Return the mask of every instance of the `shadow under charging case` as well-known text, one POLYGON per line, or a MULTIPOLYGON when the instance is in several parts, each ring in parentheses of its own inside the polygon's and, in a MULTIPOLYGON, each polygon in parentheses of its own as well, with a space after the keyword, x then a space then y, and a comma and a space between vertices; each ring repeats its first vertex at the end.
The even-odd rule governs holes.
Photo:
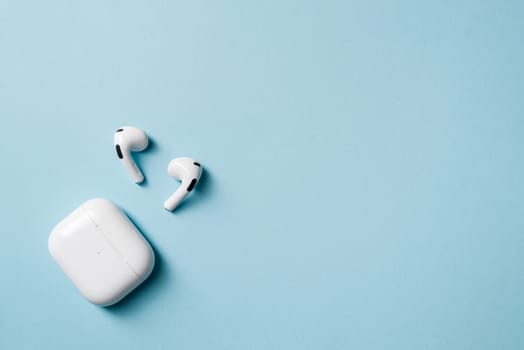
POLYGON ((153 269, 154 263, 154 254, 150 245, 130 221, 113 202, 105 199, 91 199, 84 203, 61 221, 52 231, 48 240, 48 246, 51 256, 84 297, 94 304, 102 306, 108 306, 116 303, 147 279, 153 269))

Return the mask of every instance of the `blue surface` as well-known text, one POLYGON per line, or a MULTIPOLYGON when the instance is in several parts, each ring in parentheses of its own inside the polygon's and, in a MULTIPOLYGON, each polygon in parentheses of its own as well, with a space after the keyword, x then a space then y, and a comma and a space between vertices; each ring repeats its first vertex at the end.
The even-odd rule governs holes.
POLYGON ((0 349, 524 349, 524 43, 523 1, 305 1, 8 1, 0 0, 0 114, 2 128, 0 201, 2 246, 0 257, 0 349), (150 281, 115 308, 102 309, 85 302, 49 257, 46 238, 55 224, 82 202, 93 197, 109 197, 124 209, 156 248, 158 265, 150 281), (148 180, 142 187, 132 184, 113 153, 113 129, 126 124, 142 127, 155 141, 149 151, 137 156, 148 180), (163 211, 162 203, 178 184, 165 173, 169 159, 188 155, 202 162, 207 174, 192 197, 174 215, 163 211))

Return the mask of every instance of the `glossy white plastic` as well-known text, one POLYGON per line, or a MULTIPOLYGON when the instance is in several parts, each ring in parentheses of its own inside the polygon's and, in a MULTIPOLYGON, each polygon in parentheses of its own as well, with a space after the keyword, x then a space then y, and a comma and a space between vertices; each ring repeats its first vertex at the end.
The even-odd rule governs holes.
POLYGON ((202 173, 202 168, 200 164, 192 158, 184 157, 176 158, 170 161, 168 165, 168 174, 181 182, 181 184, 177 190, 165 201, 164 208, 169 211, 173 211, 182 201, 191 192, 198 182, 202 173))
POLYGON ((114 203, 106 199, 92 199, 84 203, 61 221, 52 231, 48 240, 48 246, 51 256, 84 297, 96 305, 105 306, 115 304, 145 280, 152 272, 155 260, 153 250, 149 244, 136 228, 114 203))
POLYGON ((146 133, 142 130, 138 128, 130 126, 125 126, 116 130, 114 137, 114 143, 117 155, 117 156, 121 161, 124 167, 129 174, 133 182, 138 184, 144 182, 144 176, 136 164, 130 152, 139 152, 145 150, 148 146, 149 142, 146 133))

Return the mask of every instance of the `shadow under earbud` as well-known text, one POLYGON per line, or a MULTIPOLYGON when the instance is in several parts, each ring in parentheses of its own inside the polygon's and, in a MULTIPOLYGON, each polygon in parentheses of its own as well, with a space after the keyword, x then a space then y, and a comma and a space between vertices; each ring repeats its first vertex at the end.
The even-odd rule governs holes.
POLYGON ((126 315, 132 312, 136 309, 139 309, 141 304, 145 304, 148 300, 152 300, 150 294, 158 292, 167 281, 169 273, 163 258, 144 232, 144 231, 128 213, 126 213, 129 219, 137 228, 151 245, 155 256, 155 262, 153 270, 147 279, 119 302, 113 305, 103 308, 107 311, 116 315, 126 315))
POLYGON ((181 212, 195 205, 204 197, 208 196, 212 193, 214 184, 213 183, 213 179, 208 169, 204 167, 199 181, 193 190, 191 194, 184 199, 176 208, 173 213, 181 212))

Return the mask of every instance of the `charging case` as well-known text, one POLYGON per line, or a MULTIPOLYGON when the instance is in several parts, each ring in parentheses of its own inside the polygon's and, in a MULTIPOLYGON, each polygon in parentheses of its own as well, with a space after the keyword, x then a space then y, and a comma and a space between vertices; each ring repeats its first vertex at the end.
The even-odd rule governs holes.
POLYGON ((113 202, 105 199, 92 199, 84 203, 61 221, 52 231, 48 240, 48 246, 51 256, 84 297, 94 304, 102 306, 108 306, 118 302, 146 279, 153 270, 154 262, 154 254, 150 245, 130 221, 113 202))

